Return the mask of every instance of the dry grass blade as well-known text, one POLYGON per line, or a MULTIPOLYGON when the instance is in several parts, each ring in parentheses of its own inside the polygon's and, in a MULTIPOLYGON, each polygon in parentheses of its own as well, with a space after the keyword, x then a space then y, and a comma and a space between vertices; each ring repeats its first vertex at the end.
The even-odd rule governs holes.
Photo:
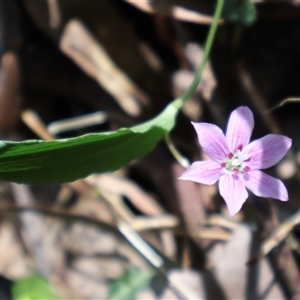
POLYGON ((272 133, 281 133, 281 131, 278 125, 274 119, 271 115, 264 114, 265 111, 267 111, 267 107, 266 100, 259 91, 255 85, 249 72, 244 65, 240 65, 238 69, 238 76, 243 87, 247 93, 257 111, 260 115, 261 117, 272 133))
POLYGON ((107 121, 107 116, 106 112, 102 111, 98 111, 100 112, 96 112, 77 117, 66 119, 60 121, 56 121, 51 123, 47 126, 47 130, 50 134, 55 135, 60 134, 58 133, 74 130, 83 128, 95 125, 101 124, 107 121))
POLYGON ((21 70, 19 60, 17 54, 12 52, 8 52, 3 55, 1 59, 0 78, 0 129, 3 130, 11 129, 15 127, 18 121, 22 103, 23 99, 21 93, 21 70))
POLYGON ((66 26, 60 42, 60 49, 67 55, 80 67, 89 75, 95 79, 105 90, 113 96, 118 103, 129 115, 136 116, 140 115, 140 104, 148 104, 149 100, 148 96, 129 79, 125 73, 116 66, 100 43, 95 39, 84 25, 80 21, 73 19, 66 26))
POLYGON ((154 71, 158 72, 162 70, 163 68, 163 62, 150 46, 150 45, 144 42, 141 42, 139 45, 139 49, 142 55, 148 64, 154 71))
MULTIPOLYGON (((130 220, 131 225, 137 230, 141 230, 141 226, 144 230, 154 228, 168 228, 176 226, 179 224, 178 218, 174 216, 166 214, 163 208, 149 195, 145 192, 136 184, 128 179, 120 177, 114 174, 105 174, 101 175, 96 175, 90 176, 86 179, 89 184, 96 185, 100 189, 101 195, 103 192, 108 193, 121 195, 127 197, 131 202, 134 205, 142 212, 147 215, 152 217, 139 218, 136 222, 137 229, 134 224, 137 218, 130 220), (160 222, 155 225, 155 220, 160 222)), ((119 206, 124 206, 123 201, 118 202, 118 207, 114 207, 122 212, 125 209, 120 207, 119 206)))
POLYGON ((297 212, 285 221, 278 226, 268 239, 265 240, 262 245, 261 249, 261 253, 262 255, 266 255, 275 247, 288 236, 289 233, 293 230, 294 226, 298 225, 300 222, 300 210, 297 211, 297 212))
POLYGON ((154 216, 148 217, 135 217, 131 222, 132 227, 136 230, 139 231, 153 229, 168 228, 172 228, 177 226, 178 224, 178 218, 172 215, 165 214, 163 215, 154 216))
POLYGON ((41 138, 44 140, 50 141, 55 139, 55 137, 47 131, 47 129, 45 125, 36 112, 32 110, 23 110, 21 114, 22 121, 34 132, 41 138))
POLYGON ((163 266, 164 262, 162 258, 144 241, 128 223, 124 222, 120 222, 118 226, 119 230, 130 243, 155 267, 157 268, 161 268, 163 266))
MULTIPOLYGON (((156 14, 154 13, 161 14, 165 14, 169 15, 173 18, 178 20, 183 21, 191 22, 201 24, 205 24, 209 25, 213 22, 213 18, 204 14, 199 13, 182 7, 174 5, 170 6, 167 4, 169 6, 164 7, 160 7, 158 8, 151 5, 150 1, 143 1, 127 0, 123 0, 130 4, 143 11, 150 14, 156 14)), ((218 22, 220 23, 224 22, 222 20, 218 22)))
POLYGON ((232 232, 228 232, 223 229, 219 228, 202 228, 196 231, 192 232, 190 232, 184 231, 180 229, 175 229, 176 234, 180 236, 189 236, 195 239, 200 239, 205 240, 203 239, 214 241, 229 241, 232 237, 232 232))
POLYGON ((268 113, 278 108, 283 106, 287 103, 298 102, 300 102, 300 98, 298 97, 289 97, 291 98, 287 98, 283 100, 277 105, 273 107, 269 110, 264 113, 268 113))
POLYGON ((88 183, 96 185, 100 190, 105 190, 111 193, 122 195, 127 197, 139 210, 145 214, 150 215, 156 215, 164 213, 164 211, 161 207, 151 196, 146 193, 133 182, 128 179, 123 178, 118 176, 114 174, 103 174, 101 175, 94 175, 90 176, 86 179, 88 183))
POLYGON ((129 223, 133 229, 137 231, 141 230, 160 229, 165 229, 160 232, 161 241, 165 254, 169 257, 175 257, 176 251, 176 247, 174 239, 174 233, 170 230, 166 230, 166 228, 173 228, 179 224, 178 218, 172 215, 166 214, 162 207, 149 195, 130 180, 111 174, 105 174, 101 175, 93 175, 86 178, 87 182, 97 187, 101 195, 110 203, 121 218, 129 223), (121 196, 126 196, 140 211, 149 216, 143 217, 136 217, 128 208, 124 203, 121 196))
POLYGON ((60 27, 61 23, 61 14, 59 6, 58 0, 47 0, 48 7, 49 13, 49 26, 54 29, 58 29, 60 27))
POLYGON ((103 190, 99 190, 99 192, 104 199, 111 205, 114 210, 118 215, 122 219, 129 223, 134 219, 134 214, 130 211, 128 207, 124 205, 122 198, 120 195, 103 190))
POLYGON ((226 218, 225 217, 221 215, 215 215, 217 214, 213 215, 212 215, 206 218, 204 222, 204 225, 211 225, 220 226, 227 229, 232 230, 236 228, 237 224, 237 222, 230 219, 226 218))
POLYGON ((211 229, 206 229, 208 228, 204 229, 198 230, 200 231, 193 236, 198 237, 202 239, 216 240, 223 241, 227 241, 231 239, 232 237, 232 233, 227 232, 223 230, 221 230, 217 228, 211 229))

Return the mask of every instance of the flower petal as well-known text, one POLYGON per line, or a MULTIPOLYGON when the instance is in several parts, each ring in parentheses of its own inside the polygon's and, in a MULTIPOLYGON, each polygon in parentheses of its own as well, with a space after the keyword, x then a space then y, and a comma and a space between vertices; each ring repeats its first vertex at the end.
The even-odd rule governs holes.
POLYGON ((197 133, 199 142, 204 152, 213 160, 222 163, 229 152, 225 137, 223 133, 220 128, 215 125, 207 123, 192 123, 197 133))
POLYGON ((216 183, 220 176, 221 172, 221 165, 211 160, 207 161, 201 161, 195 162, 178 178, 184 180, 189 180, 200 183, 210 185, 216 183))
POLYGON ((248 173, 244 175, 244 182, 246 187, 253 192, 256 196, 270 198, 278 199, 282 201, 288 201, 288 195, 287 190, 285 186, 281 180, 277 179, 266 174, 258 170, 253 170, 248 172, 248 173))
POLYGON ((220 193, 221 195, 224 199, 226 203, 229 212, 231 216, 234 216, 241 208, 243 204, 246 200, 248 198, 248 194, 245 187, 243 179, 239 176, 237 176, 232 173, 227 173, 220 177, 219 186, 220 193))
POLYGON ((274 134, 269 134, 249 144, 242 152, 244 157, 250 157, 250 161, 246 164, 252 169, 263 169, 268 168, 274 165, 280 161, 284 156, 288 150, 291 146, 292 140, 286 136, 274 134))
POLYGON ((227 143, 230 151, 234 153, 241 144, 243 148, 249 143, 252 132, 254 125, 254 120, 252 111, 248 107, 242 106, 239 107, 231 113, 227 127, 226 136, 227 143))

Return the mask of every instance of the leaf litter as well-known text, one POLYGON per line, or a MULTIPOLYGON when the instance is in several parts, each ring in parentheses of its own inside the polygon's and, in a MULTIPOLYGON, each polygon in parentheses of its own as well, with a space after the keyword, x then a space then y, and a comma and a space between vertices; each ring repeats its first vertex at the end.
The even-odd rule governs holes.
MULTIPOLYGON (((299 252, 298 204, 299 185, 297 172, 286 180, 291 200, 284 206, 252 198, 242 211, 233 220, 229 217, 220 198, 214 188, 179 182, 177 178, 183 168, 176 162, 162 141, 152 152, 122 168, 115 174, 96 175, 70 184, 31 186, 1 183, 0 190, 1 202, 0 245, 2 261, 0 268, 1 274, 15 281, 39 272, 59 291, 61 298, 106 299, 111 288, 119 283, 134 286, 128 290, 131 298, 143 299, 191 299, 195 296, 200 299, 228 299, 239 298, 260 299, 289 299, 299 294, 299 268, 298 264, 299 252), (128 243, 129 236, 119 233, 125 220, 132 238, 128 243), (152 265, 147 253, 160 258, 158 267, 152 265), (131 281, 129 273, 140 274, 141 283, 131 281), (160 273, 164 279, 155 280, 160 273)), ((46 76, 51 67, 50 55, 47 51, 48 41, 38 42, 37 33, 33 34, 34 46, 38 54, 43 54, 48 68, 43 68, 37 58, 28 68, 29 53, 24 53, 21 60, 26 76, 22 98, 11 86, 9 97, 0 96, 4 108, 2 113, 9 118, 15 133, 0 125, 4 139, 52 138, 46 128, 50 122, 81 116, 100 110, 106 113, 106 121, 91 128, 73 128, 67 133, 59 133, 59 137, 76 136, 87 132, 112 130, 124 127, 128 116, 132 125, 158 114, 171 98, 184 89, 181 84, 189 81, 195 70, 184 41, 189 39, 196 50, 192 59, 200 58, 204 35, 200 28, 181 23, 174 10, 166 18, 154 4, 150 16, 129 4, 119 1, 117 5, 103 0, 90 9, 83 3, 74 4, 67 1, 53 1, 56 5, 34 8, 29 1, 24 1, 26 9, 34 22, 31 26, 43 29, 40 34, 51 37, 58 47, 61 36, 52 32, 57 27, 62 33, 67 23, 64 19, 80 18, 82 26, 86 26, 127 80, 138 86, 141 94, 149 96, 148 101, 139 101, 137 95, 124 105, 117 101, 131 89, 123 86, 114 71, 109 76, 116 86, 116 94, 106 95, 109 90, 108 79, 100 85, 81 73, 87 72, 80 63, 73 69, 73 62, 57 52, 55 58, 55 74, 63 73, 61 87, 46 76), (31 126, 34 134, 17 127, 15 116, 9 114, 9 98, 22 102, 25 108, 33 108, 41 122, 31 126), (139 51, 139 41, 143 38, 163 63, 161 69, 150 66, 139 51), (157 29, 173 30, 172 43, 166 44, 157 38, 157 29), (84 78, 82 85, 71 84, 71 78, 84 78), (115 33, 122 28, 128 33, 116 40, 115 33), (187 68, 173 62, 185 59, 187 68), (144 24, 151 33, 152 39, 141 28, 144 24), (46 21, 39 18, 45 13, 52 17, 46 21), (201 36, 196 43, 190 35, 201 36), (181 74, 180 80, 175 80, 174 74, 181 74), (163 78, 173 78, 172 85, 163 78), (91 89, 95 98, 90 101, 91 89), (141 16, 150 22, 145 24, 141 16), (132 117, 138 108, 139 114, 132 117), (74 90, 79 96, 74 98, 74 90), (55 102, 57 96, 61 101, 55 102)), ((222 127, 231 110, 241 105, 250 105, 259 125, 254 133, 255 139, 269 132, 282 132, 296 140, 295 151, 299 151, 297 133, 297 104, 286 101, 275 110, 269 110, 282 100, 298 93, 296 88, 290 91, 284 82, 291 81, 287 70, 281 70, 279 66, 281 94, 276 97, 270 91, 280 86, 274 74, 271 80, 264 80, 269 73, 261 56, 271 49, 261 39, 259 45, 255 41, 272 30, 277 30, 277 43, 283 40, 278 28, 263 27, 259 24, 243 29, 249 39, 238 37, 239 25, 222 25, 208 75, 199 90, 187 104, 170 139, 191 161, 199 160, 202 155, 188 122, 195 119, 209 121, 222 127), (233 42, 230 34, 233 30, 237 39, 233 42), (257 50, 244 44, 257 45, 257 50), (259 72, 263 78, 253 76, 259 72), (244 65, 239 67, 242 56, 244 65), (254 56, 258 64, 252 64, 254 56)), ((188 9, 198 13, 197 18, 203 14, 212 15, 210 4, 190 2, 188 9)), ((287 62, 288 57, 274 50, 277 62, 287 62)), ((290 30, 297 25, 286 22, 284 26, 290 30)), ((174 6, 184 7, 184 2, 174 1, 174 6)), ((288 158, 296 165, 296 158, 291 154, 288 158)), ((282 17, 274 12, 274 18, 278 21, 282 17)), ((11 72, 21 72, 13 66, 11 72)), ((264 9, 262 2, 257 9, 264 9)), ((11 76, 3 71, 3 76, 11 76)), ((287 3, 284 12, 289 9, 287 3)))

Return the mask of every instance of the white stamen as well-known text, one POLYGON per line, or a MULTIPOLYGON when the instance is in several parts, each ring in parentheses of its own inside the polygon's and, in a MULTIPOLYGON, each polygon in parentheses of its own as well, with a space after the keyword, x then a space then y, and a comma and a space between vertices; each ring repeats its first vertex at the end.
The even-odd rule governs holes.
POLYGON ((238 176, 240 172, 246 172, 247 167, 245 163, 245 160, 249 158, 244 155, 243 155, 241 151, 239 150, 237 150, 233 155, 231 158, 227 157, 224 163, 223 171, 227 173, 228 172, 232 172, 236 175, 238 176))

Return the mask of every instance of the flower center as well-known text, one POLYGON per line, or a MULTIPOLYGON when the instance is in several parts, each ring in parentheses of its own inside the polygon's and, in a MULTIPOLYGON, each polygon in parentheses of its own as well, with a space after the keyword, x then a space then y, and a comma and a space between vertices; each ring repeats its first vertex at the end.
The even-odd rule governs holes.
POLYGON ((252 157, 248 157, 242 154, 242 146, 239 146, 236 151, 235 153, 228 153, 227 157, 226 157, 224 162, 221 163, 221 166, 225 172, 231 172, 235 174, 237 176, 241 173, 246 173, 250 171, 250 167, 245 164, 250 161, 252 157))

